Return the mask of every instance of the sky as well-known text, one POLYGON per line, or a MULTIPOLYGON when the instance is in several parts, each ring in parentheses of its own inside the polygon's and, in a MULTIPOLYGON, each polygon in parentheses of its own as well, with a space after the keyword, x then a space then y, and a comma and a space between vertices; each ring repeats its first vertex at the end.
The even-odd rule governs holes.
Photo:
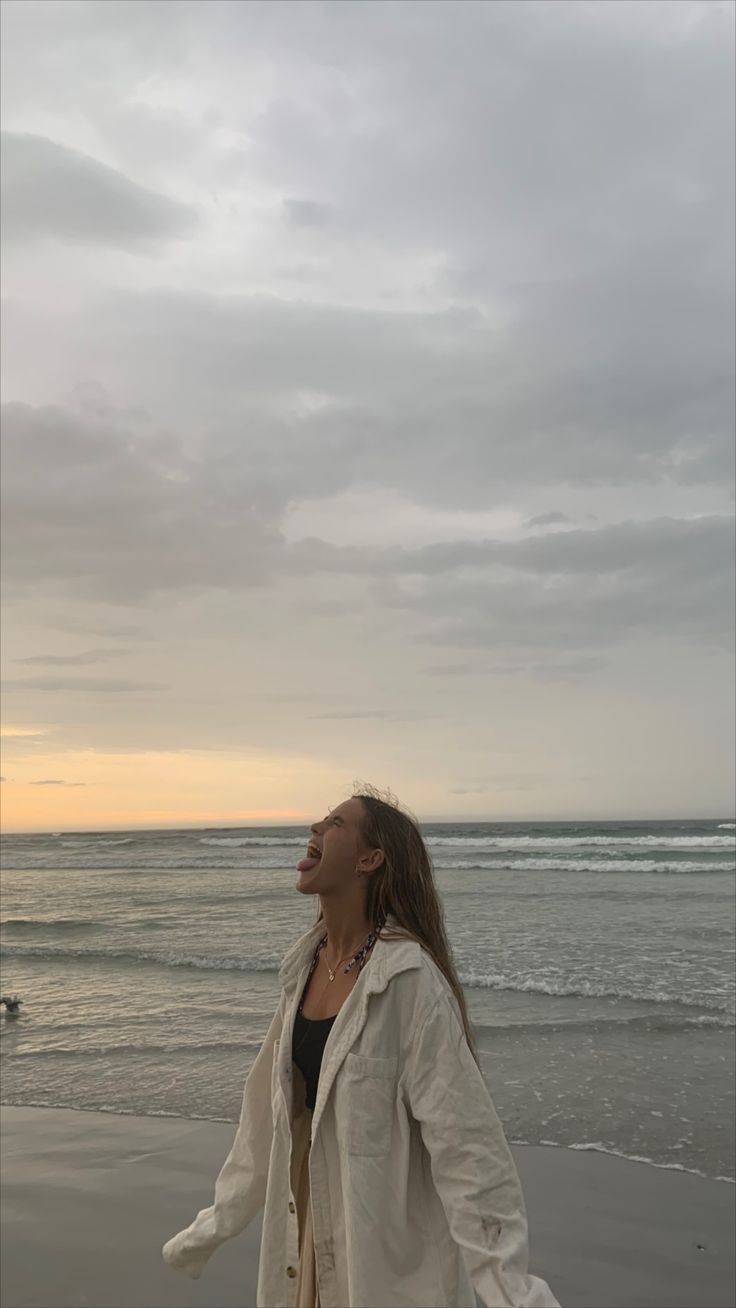
POLYGON ((734 4, 704 0, 602 0, 293 2, 5 0, 2 6, 2 826, 3 832, 292 823, 319 819, 362 779, 389 789, 423 821, 731 817, 734 805, 734 4))

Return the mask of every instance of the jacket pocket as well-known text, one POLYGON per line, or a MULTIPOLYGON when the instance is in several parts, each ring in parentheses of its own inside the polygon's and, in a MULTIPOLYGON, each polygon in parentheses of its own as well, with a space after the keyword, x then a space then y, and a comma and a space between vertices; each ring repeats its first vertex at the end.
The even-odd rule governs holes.
POLYGON ((363 1156, 380 1156, 390 1152, 396 1103, 396 1087, 399 1057, 376 1057, 350 1053, 346 1055, 341 1077, 343 1083, 342 1110, 345 1115, 343 1136, 348 1153, 363 1156))

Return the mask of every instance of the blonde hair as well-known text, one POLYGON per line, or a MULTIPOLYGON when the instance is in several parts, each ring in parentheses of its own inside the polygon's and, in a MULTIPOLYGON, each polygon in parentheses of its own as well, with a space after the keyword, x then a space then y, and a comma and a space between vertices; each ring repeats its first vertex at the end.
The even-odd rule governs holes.
MULTIPOLYGON (((444 920, 444 911, 434 879, 432 862, 415 817, 402 809, 390 791, 380 791, 369 784, 355 782, 352 798, 361 799, 363 814, 359 829, 364 846, 371 849, 380 848, 384 854, 384 861, 379 870, 367 878, 366 914, 381 939, 413 939, 426 950, 445 977, 458 1003, 469 1048, 477 1064, 479 1060, 462 987, 454 965, 444 920), (389 913, 395 918, 400 930, 395 930, 385 922, 389 913)), ((315 921, 323 917, 321 907, 315 921)))

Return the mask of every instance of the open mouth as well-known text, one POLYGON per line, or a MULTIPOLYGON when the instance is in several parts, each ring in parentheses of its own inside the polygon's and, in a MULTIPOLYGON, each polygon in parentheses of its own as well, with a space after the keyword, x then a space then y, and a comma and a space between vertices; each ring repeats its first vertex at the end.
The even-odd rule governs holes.
POLYGON ((314 845, 310 843, 307 849, 307 856, 301 859, 297 864, 297 870, 306 872, 312 870, 319 862, 321 858, 321 851, 314 845))

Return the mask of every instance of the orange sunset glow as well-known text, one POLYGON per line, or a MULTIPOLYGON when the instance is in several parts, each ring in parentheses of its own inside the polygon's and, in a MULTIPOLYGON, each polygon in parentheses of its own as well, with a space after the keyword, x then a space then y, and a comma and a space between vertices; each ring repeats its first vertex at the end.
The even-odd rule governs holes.
MULTIPOLYGON (((219 751, 193 751, 189 754, 145 751, 117 754, 82 750, 56 754, 44 749, 41 740, 32 754, 4 760, 0 807, 2 833, 226 825, 298 824, 322 815, 327 787, 314 786, 315 766, 310 762, 310 793, 314 793, 314 808, 298 803, 274 804, 273 799, 297 791, 299 773, 305 771, 305 761, 250 759, 226 755, 219 751)), ((35 733, 15 730, 6 733, 16 737, 35 733)))

